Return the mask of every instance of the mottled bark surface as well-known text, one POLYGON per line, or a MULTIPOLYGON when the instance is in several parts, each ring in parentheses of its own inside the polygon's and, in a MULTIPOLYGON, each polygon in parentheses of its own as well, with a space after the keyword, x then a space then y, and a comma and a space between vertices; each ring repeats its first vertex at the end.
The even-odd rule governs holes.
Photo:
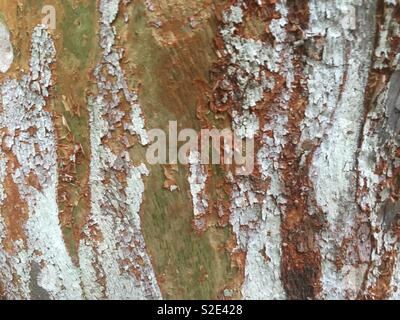
POLYGON ((11 299, 400 299, 400 4, 398 0, 301 1, 297 0, 97 0, 49 0, 57 18, 53 29, 40 1, 0 1, 0 298, 11 299), (145 157, 151 145, 150 129, 159 128, 168 133, 171 121, 176 121, 178 129, 233 129, 238 136, 255 140, 255 170, 249 175, 239 175, 236 166, 203 164, 198 153, 191 151, 188 163, 150 164, 145 157))

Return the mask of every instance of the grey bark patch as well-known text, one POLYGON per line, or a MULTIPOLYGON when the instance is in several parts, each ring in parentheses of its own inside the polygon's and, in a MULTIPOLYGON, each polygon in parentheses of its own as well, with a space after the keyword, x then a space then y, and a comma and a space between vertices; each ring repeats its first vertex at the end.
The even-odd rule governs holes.
POLYGON ((383 212, 383 225, 385 232, 387 232, 393 227, 397 224, 400 219, 400 203, 399 201, 394 203, 388 202, 384 205, 383 212))
POLYGON ((389 129, 396 133, 400 132, 400 71, 395 71, 391 77, 390 84, 386 106, 386 112, 388 119, 388 123, 389 129))
POLYGON ((40 273, 40 267, 38 263, 36 262, 32 262, 31 270, 30 275, 30 283, 31 299, 34 300, 50 300, 50 296, 48 292, 46 290, 39 286, 38 281, 38 277, 40 273))

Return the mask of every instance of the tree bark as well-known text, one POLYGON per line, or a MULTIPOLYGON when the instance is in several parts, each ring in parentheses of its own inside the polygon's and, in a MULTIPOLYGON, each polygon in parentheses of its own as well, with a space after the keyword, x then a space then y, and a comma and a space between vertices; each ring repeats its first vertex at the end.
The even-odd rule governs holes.
POLYGON ((398 299, 400 295, 399 221, 400 207, 400 4, 398 0, 305 1, 293 0, 143 0, 49 0, 56 16, 44 16, 40 3, 0 1, 0 298, 11 299, 398 299), (177 129, 232 129, 239 138, 255 139, 254 171, 249 175, 239 174, 236 165, 203 163, 199 154, 192 152, 187 163, 150 164, 146 155, 151 145, 151 128, 164 129, 173 145, 171 123, 176 120, 177 129))

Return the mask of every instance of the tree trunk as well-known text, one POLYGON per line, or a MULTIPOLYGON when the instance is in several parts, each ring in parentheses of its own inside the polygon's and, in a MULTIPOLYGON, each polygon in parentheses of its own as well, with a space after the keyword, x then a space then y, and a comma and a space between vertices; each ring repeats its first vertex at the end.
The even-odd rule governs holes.
POLYGON ((297 0, 83 0, 51 0, 45 8, 36 1, 0 1, 0 297, 7 299, 396 299, 400 297, 400 258, 399 252, 400 220, 400 4, 398 0, 301 1, 297 0), (169 154, 167 163, 149 163, 155 129, 165 132, 170 151, 183 145, 176 135, 186 128, 197 130, 231 128, 239 138, 254 142, 254 171, 241 175, 238 163, 208 164, 199 152, 191 150, 186 164, 169 154))

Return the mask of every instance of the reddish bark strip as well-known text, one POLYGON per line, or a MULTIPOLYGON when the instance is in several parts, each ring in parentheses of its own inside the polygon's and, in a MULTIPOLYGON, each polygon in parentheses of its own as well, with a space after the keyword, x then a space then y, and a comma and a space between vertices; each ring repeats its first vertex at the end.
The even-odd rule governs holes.
MULTIPOLYGON (((309 14, 308 3, 304 1, 288 1, 288 7, 289 11, 287 28, 288 32, 288 39, 293 47, 294 52, 293 56, 294 78, 291 89, 293 93, 289 102, 287 134, 287 143, 281 156, 282 178, 284 182, 287 199, 286 211, 283 217, 282 226, 282 278, 289 299, 306 299, 315 298, 320 289, 319 279, 321 271, 320 265, 321 259, 319 252, 315 245, 315 235, 321 228, 320 214, 311 214, 308 209, 309 203, 314 201, 312 185, 308 178, 309 170, 309 163, 312 158, 313 152, 309 152, 305 164, 301 163, 302 154, 299 154, 297 145, 300 140, 301 133, 300 124, 304 117, 304 113, 308 102, 308 92, 305 83, 307 76, 304 71, 305 65, 306 49, 304 45, 296 46, 296 42, 301 42, 304 38, 303 32, 308 26, 309 14)), ((302 146, 316 150, 314 146, 302 146)))

